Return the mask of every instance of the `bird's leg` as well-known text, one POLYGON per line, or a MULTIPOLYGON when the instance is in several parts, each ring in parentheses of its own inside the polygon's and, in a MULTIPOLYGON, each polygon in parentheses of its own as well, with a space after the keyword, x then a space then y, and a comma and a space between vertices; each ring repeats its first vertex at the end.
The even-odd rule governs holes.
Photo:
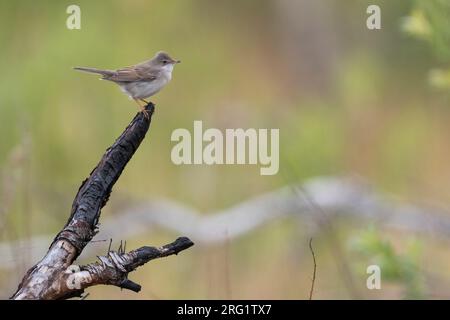
POLYGON ((150 103, 144 99, 138 99, 140 100, 146 104, 147 105, 150 103))
POLYGON ((150 117, 146 109, 145 110, 145 106, 142 106, 140 102, 138 102, 142 99, 134 99, 138 105, 140 109, 140 110, 148 120, 150 117))
POLYGON ((133 99, 137 104, 141 112, 143 112, 145 110, 143 106, 141 104, 139 99, 133 99))

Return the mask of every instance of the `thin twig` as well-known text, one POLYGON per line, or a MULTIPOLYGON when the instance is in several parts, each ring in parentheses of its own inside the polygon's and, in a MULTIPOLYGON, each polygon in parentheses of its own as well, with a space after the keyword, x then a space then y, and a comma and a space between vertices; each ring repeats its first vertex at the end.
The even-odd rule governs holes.
MULTIPOLYGON (((293 193, 297 195, 299 198, 303 198, 305 203, 310 205, 308 205, 316 221, 318 227, 322 230, 327 232, 328 234, 327 240, 332 254, 338 268, 344 279, 344 284, 353 298, 360 298, 359 292, 354 283, 353 273, 344 253, 344 250, 341 245, 339 237, 330 218, 331 215, 318 203, 315 200, 304 187, 300 185, 294 186, 289 186, 293 193)), ((288 161, 287 163, 288 168, 291 172, 295 172, 294 168, 288 161)), ((283 171, 283 175, 286 179, 288 178, 283 171)))
POLYGON ((315 254, 312 246, 312 242, 313 238, 310 238, 309 244, 309 248, 311 252, 313 260, 313 273, 311 287, 309 296, 309 300, 312 300, 313 293, 315 284, 316 274, 317 265, 316 263, 315 254))
POLYGON ((354 283, 354 279, 350 264, 348 262, 341 244, 339 237, 332 220, 330 220, 330 216, 309 194, 306 189, 301 186, 292 187, 296 193, 304 198, 307 203, 309 203, 312 211, 317 213, 317 222, 319 227, 323 230, 327 232, 328 237, 326 238, 330 248, 333 257, 341 274, 343 275, 344 283, 352 297, 358 299, 360 295, 358 290, 354 283))
POLYGON ((227 230, 225 230, 225 237, 226 239, 223 245, 224 255, 224 260, 223 264, 225 270, 224 271, 225 289, 226 299, 232 299, 232 294, 230 276, 230 243, 227 230))
POLYGON ((107 253, 108 255, 110 251, 111 251, 112 239, 113 238, 110 238, 110 240, 107 253))

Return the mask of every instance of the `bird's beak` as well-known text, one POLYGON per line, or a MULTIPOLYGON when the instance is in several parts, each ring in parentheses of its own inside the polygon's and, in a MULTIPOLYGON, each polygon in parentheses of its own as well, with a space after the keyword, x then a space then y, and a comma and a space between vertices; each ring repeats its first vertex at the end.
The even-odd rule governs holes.
POLYGON ((174 60, 173 63, 176 64, 181 63, 181 60, 174 60))

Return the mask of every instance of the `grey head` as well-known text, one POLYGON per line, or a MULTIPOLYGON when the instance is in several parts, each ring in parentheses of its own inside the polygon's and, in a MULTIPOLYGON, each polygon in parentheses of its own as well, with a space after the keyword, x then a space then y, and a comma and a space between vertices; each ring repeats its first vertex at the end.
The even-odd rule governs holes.
POLYGON ((152 65, 159 66, 174 65, 181 62, 180 60, 177 60, 170 57, 167 53, 163 51, 160 51, 155 54, 155 56, 150 60, 152 64, 152 65))

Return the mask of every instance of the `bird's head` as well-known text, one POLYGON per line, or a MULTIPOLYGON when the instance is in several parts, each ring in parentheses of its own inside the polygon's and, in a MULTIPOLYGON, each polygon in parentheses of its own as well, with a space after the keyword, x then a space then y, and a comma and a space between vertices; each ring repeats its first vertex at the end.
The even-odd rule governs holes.
POLYGON ((170 68, 170 72, 172 70, 174 65, 181 62, 180 60, 177 60, 170 57, 166 52, 160 51, 154 56, 153 60, 155 64, 159 66, 169 70, 170 68))

